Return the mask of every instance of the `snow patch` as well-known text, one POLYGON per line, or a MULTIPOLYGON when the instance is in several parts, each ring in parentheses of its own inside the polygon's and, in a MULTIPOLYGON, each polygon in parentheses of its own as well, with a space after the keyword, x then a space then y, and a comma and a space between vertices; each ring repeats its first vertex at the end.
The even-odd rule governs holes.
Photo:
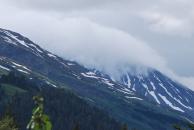
POLYGON ((27 44, 30 46, 36 49, 38 52, 42 53, 44 52, 40 50, 36 45, 32 44, 27 44))
POLYGON ((57 87, 57 86, 53 84, 48 81, 46 81, 47 84, 53 86, 53 87, 57 87))
POLYGON ((46 54, 50 57, 57 58, 56 56, 50 53, 46 54))
POLYGON ((101 81, 105 82, 104 83, 108 85, 113 87, 115 85, 108 80, 109 79, 105 79, 101 81))
POLYGON ((169 93, 165 86, 161 83, 158 84, 165 90, 165 91, 170 97, 174 98, 170 92, 169 93))
POLYGON ((123 88, 121 89, 129 94, 133 94, 133 92, 126 88, 123 88))
POLYGON ((150 82, 151 86, 152 84, 153 90, 156 90, 156 88, 153 82, 150 82))
POLYGON ((81 73, 81 75, 83 75, 85 77, 97 79, 99 79, 99 77, 92 75, 88 75, 87 73, 85 74, 86 73, 81 73))
POLYGON ((19 69, 16 69, 19 71, 26 74, 29 74, 29 72, 19 69))
POLYGON ((184 105, 179 99, 175 98, 173 99, 175 100, 182 106, 188 109, 193 110, 191 109, 194 109, 189 106, 184 105))
POLYGON ((127 84, 130 89, 131 87, 131 81, 129 75, 127 75, 127 84))
POLYGON ((131 99, 144 100, 142 98, 134 97, 125 96, 126 98, 131 99))
POLYGON ((14 66, 20 67, 28 71, 32 71, 25 66, 18 64, 14 62, 12 62, 12 64, 16 65, 11 67, 15 67, 14 68, 16 67, 14 66))
POLYGON ((143 83, 142 85, 143 85, 146 90, 146 96, 148 92, 155 100, 159 105, 160 103, 160 102, 156 95, 154 91, 149 91, 148 86, 147 85, 143 83))
POLYGON ((7 71, 10 71, 10 69, 8 69, 8 68, 1 65, 0 64, 0 68, 1 68, 7 71))
POLYGON ((154 91, 151 91, 149 92, 152 97, 154 97, 154 98, 159 105, 160 103, 160 102, 156 95, 154 91))
POLYGON ((16 43, 9 38, 5 36, 3 37, 4 41, 5 41, 12 44, 17 45, 16 43))
POLYGON ((67 65, 72 66, 76 64, 71 63, 67 63, 67 65))
POLYGON ((173 109, 181 112, 186 112, 182 110, 182 109, 178 107, 173 105, 166 97, 160 94, 158 94, 162 99, 165 103, 173 109))
POLYGON ((15 36, 9 32, 8 31, 4 31, 5 33, 13 39, 17 41, 19 43, 28 48, 30 47, 27 45, 26 44, 23 40, 18 39, 17 36, 15 36))

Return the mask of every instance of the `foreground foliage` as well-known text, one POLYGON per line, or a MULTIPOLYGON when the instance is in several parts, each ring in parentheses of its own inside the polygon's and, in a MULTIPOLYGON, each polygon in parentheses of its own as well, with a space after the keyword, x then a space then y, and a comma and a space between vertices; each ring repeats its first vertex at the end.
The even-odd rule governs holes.
POLYGON ((4 116, 0 121, 0 130, 18 130, 16 123, 15 124, 14 118, 8 115, 4 116))
POLYGON ((34 96, 33 99, 35 102, 36 106, 33 111, 32 114, 31 120, 30 121, 28 125, 27 124, 27 129, 34 130, 51 130, 52 126, 52 124, 51 123, 48 115, 44 114, 43 109, 43 103, 44 99, 40 96, 34 96))

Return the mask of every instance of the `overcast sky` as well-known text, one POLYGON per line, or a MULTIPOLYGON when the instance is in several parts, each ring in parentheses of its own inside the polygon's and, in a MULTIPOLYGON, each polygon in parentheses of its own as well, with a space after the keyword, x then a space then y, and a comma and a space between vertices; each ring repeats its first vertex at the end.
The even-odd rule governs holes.
POLYGON ((194 0, 0 0, 0 27, 18 32, 28 37, 41 46, 65 58, 74 60, 86 66, 95 67, 112 75, 118 76, 120 72, 125 72, 129 65, 143 65, 155 68, 179 80, 189 86, 194 88, 194 32, 194 0))

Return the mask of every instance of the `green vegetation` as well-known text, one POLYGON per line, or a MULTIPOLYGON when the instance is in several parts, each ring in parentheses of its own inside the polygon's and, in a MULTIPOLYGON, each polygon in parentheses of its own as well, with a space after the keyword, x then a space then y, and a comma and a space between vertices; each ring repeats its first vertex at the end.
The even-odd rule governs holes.
POLYGON ((14 120, 14 118, 8 115, 5 115, 0 121, 0 130, 18 130, 17 126, 14 120))
POLYGON ((33 99, 35 102, 36 106, 33 111, 32 114, 31 120, 30 121, 28 125, 27 124, 27 129, 34 130, 51 130, 52 126, 52 124, 51 124, 49 116, 43 113, 43 101, 44 101, 43 97, 39 96, 34 96, 33 99))
MULTIPOLYGON (((0 79, 0 117, 2 117, 2 113, 6 110, 6 107, 9 103, 9 108, 13 109, 13 114, 14 118, 11 116, 4 116, 0 121, 0 130, 26 130, 26 125, 28 124, 27 128, 31 130, 52 130, 70 130, 136 130, 134 129, 129 129, 126 124, 122 125, 110 117, 102 111, 88 104, 83 100, 65 89, 56 88, 48 86, 47 84, 37 79, 30 80, 22 76, 11 73, 8 75, 3 75, 0 79), (14 120, 15 119, 18 125, 17 126, 14 120), (44 107, 43 104, 43 96, 44 98, 44 107), (35 95, 42 95, 40 96, 34 96, 35 95), (33 102, 32 97, 34 100, 33 102)), ((194 125, 190 124, 186 129, 179 126, 178 125, 174 126, 175 130, 194 130, 194 125)), ((146 120, 140 119, 136 116, 132 117, 138 120, 142 120, 142 125, 146 120)), ((152 115, 147 112, 138 112, 142 113, 152 115)), ((158 124, 153 122, 153 123, 156 128, 158 124)), ((168 121, 166 122, 170 121, 169 118, 164 118, 168 121)), ((182 127, 184 125, 180 123, 182 127)), ((129 125, 131 127, 135 127, 130 125, 129 125)), ((130 107, 127 109, 131 109, 130 107)), ((174 122, 170 122, 171 124, 174 122)))

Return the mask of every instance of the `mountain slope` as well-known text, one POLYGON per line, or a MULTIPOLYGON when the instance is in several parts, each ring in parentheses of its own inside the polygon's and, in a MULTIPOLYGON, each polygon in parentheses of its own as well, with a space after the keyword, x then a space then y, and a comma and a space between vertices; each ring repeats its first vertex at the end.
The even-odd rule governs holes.
POLYGON ((166 107, 170 107, 170 108, 183 113, 193 114, 194 110, 194 101, 193 103, 194 96, 194 92, 179 83, 176 82, 172 80, 158 71, 154 70, 150 70, 147 76, 141 75, 142 74, 136 75, 132 75, 128 73, 122 77, 120 82, 135 91, 139 94, 140 94, 142 98, 152 102, 159 105, 166 107))
POLYGON ((20 130, 26 130, 27 123, 30 121, 32 109, 34 108, 34 104, 32 100, 32 96, 37 95, 42 95, 45 100, 44 102, 45 106, 44 108, 46 113, 50 116, 53 126, 53 130, 72 130, 73 126, 79 124, 81 130, 91 129, 92 130, 105 130, 109 129, 113 130, 117 130, 121 127, 120 123, 111 118, 104 112, 88 104, 82 99, 78 97, 69 91, 65 90, 66 89, 55 88, 35 78, 34 79, 30 79, 25 76, 21 73, 14 72, 10 72, 8 75, 0 77, 0 118, 3 112, 11 110, 11 112, 15 118, 18 124, 20 130))
POLYGON ((51 84, 55 87, 64 87, 70 89, 90 103, 110 113, 114 117, 128 123, 132 127, 149 130, 159 130, 166 129, 170 130, 173 123, 184 122, 186 117, 192 120, 194 116, 190 114, 193 112, 193 104, 192 102, 194 93, 166 77, 156 70, 151 71, 149 76, 144 76, 132 75, 128 73, 122 77, 120 81, 114 81, 107 75, 97 70, 90 70, 76 63, 61 58, 41 48, 28 39, 17 33, 11 31, 0 29, 0 64, 5 71, 14 70, 23 73, 30 78, 37 77, 48 84, 51 84), (170 86, 167 82, 173 84, 175 89, 171 90, 173 86, 170 86), (182 99, 178 96, 187 97, 182 99), (157 78, 153 77, 157 74, 157 78), (181 94, 177 94, 179 90, 181 94), (189 93, 190 96, 186 95, 189 93))

